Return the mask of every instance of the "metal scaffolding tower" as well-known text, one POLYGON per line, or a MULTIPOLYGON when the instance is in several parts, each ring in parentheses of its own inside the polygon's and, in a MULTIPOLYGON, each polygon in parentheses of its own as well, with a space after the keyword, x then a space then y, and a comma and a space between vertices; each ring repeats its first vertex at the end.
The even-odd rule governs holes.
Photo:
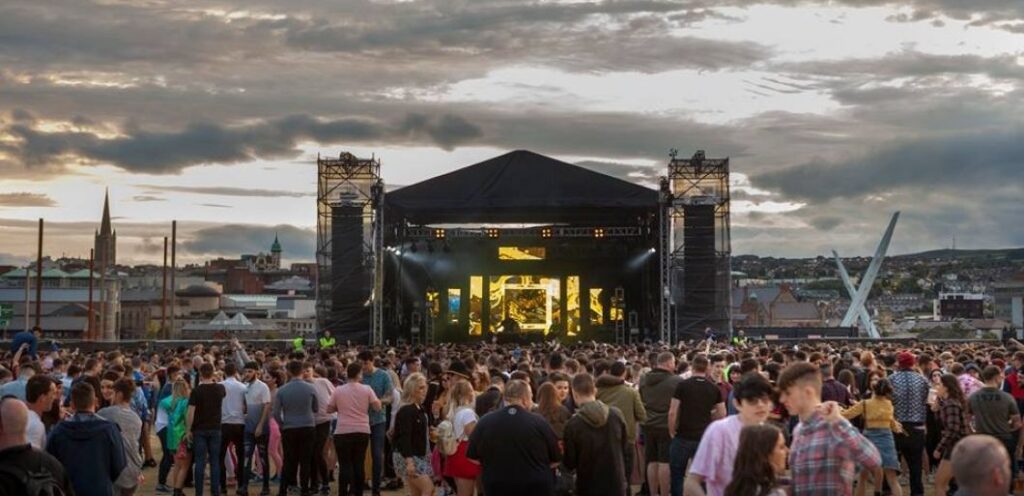
POLYGON ((340 337, 347 335, 360 340, 367 332, 369 343, 382 344, 383 228, 383 205, 384 186, 380 176, 380 163, 376 158, 362 159, 344 151, 336 158, 318 158, 317 235, 317 313, 318 325, 321 330, 329 329, 340 337))
POLYGON ((678 339, 702 337, 705 328, 710 327, 717 333, 731 335, 731 261, 729 159, 707 159, 703 150, 699 150, 689 159, 677 158, 677 150, 672 150, 668 167, 668 175, 663 183, 663 209, 667 218, 663 223, 663 244, 669 247, 662 257, 662 279, 663 283, 662 322, 670 328, 661 333, 678 339))

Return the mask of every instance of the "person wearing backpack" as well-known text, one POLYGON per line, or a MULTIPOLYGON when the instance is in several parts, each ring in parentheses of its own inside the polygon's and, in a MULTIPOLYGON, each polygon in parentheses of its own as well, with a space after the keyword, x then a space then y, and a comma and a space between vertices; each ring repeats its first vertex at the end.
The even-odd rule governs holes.
POLYGON ((28 410, 24 403, 14 398, 0 399, 0 494, 7 495, 44 496, 73 495, 72 485, 61 463, 50 454, 32 447, 27 438, 28 410))
POLYGON ((457 496, 472 496, 475 491, 477 479, 480 474, 480 466, 467 458, 466 453, 469 438, 478 420, 474 407, 475 393, 473 388, 468 381, 458 380, 451 388, 449 401, 450 409, 448 421, 451 425, 451 429, 444 429, 439 435, 442 453, 447 456, 444 471, 444 475, 455 479, 457 496))

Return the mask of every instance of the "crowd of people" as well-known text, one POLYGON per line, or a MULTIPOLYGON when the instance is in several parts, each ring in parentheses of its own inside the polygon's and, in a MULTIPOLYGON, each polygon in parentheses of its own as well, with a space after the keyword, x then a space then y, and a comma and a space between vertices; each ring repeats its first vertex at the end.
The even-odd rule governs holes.
POLYGON ((1020 412, 1024 406, 1024 344, 976 343, 807 342, 794 345, 747 340, 718 343, 712 338, 673 345, 581 343, 494 344, 490 343, 368 347, 326 339, 283 347, 234 340, 188 347, 91 352, 39 345, 39 331, 17 335, 0 366, 0 495, 69 494, 107 496, 141 494, 146 478, 156 477, 155 492, 165 494, 365 494, 397 489, 411 495, 551 495, 746 496, 883 494, 921 496, 928 482, 936 495, 1005 495, 1013 492, 1024 441, 1020 412))

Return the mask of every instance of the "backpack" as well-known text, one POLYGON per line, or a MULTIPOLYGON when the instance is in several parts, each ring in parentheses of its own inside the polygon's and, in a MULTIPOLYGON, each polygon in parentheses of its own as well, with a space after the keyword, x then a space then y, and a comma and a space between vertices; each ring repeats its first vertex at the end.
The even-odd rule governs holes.
POLYGON ((23 494, 26 496, 64 496, 66 494, 58 481, 54 479, 53 475, 49 472, 38 467, 33 470, 28 470, 3 464, 0 468, 0 476, 6 476, 12 478, 18 482, 24 490, 23 494))

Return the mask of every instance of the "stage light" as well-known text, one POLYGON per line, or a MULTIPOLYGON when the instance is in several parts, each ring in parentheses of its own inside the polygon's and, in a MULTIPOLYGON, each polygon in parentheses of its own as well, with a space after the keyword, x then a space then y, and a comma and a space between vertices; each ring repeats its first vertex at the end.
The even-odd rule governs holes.
POLYGON ((552 230, 550 227, 546 227, 541 229, 541 234, 542 238, 551 238, 552 236, 552 230))
POLYGON ((602 228, 596 228, 593 230, 593 234, 594 238, 604 238, 605 236, 605 230, 602 228))
POLYGON ((445 229, 435 229, 434 232, 434 238, 437 239, 445 239, 446 235, 446 233, 445 229))
POLYGON ((652 247, 652 248, 649 249, 649 253, 653 254, 654 253, 656 252, 656 249, 652 247))
POLYGON ((484 230, 488 238, 494 239, 498 238, 500 234, 500 230, 496 228, 488 228, 484 230))

